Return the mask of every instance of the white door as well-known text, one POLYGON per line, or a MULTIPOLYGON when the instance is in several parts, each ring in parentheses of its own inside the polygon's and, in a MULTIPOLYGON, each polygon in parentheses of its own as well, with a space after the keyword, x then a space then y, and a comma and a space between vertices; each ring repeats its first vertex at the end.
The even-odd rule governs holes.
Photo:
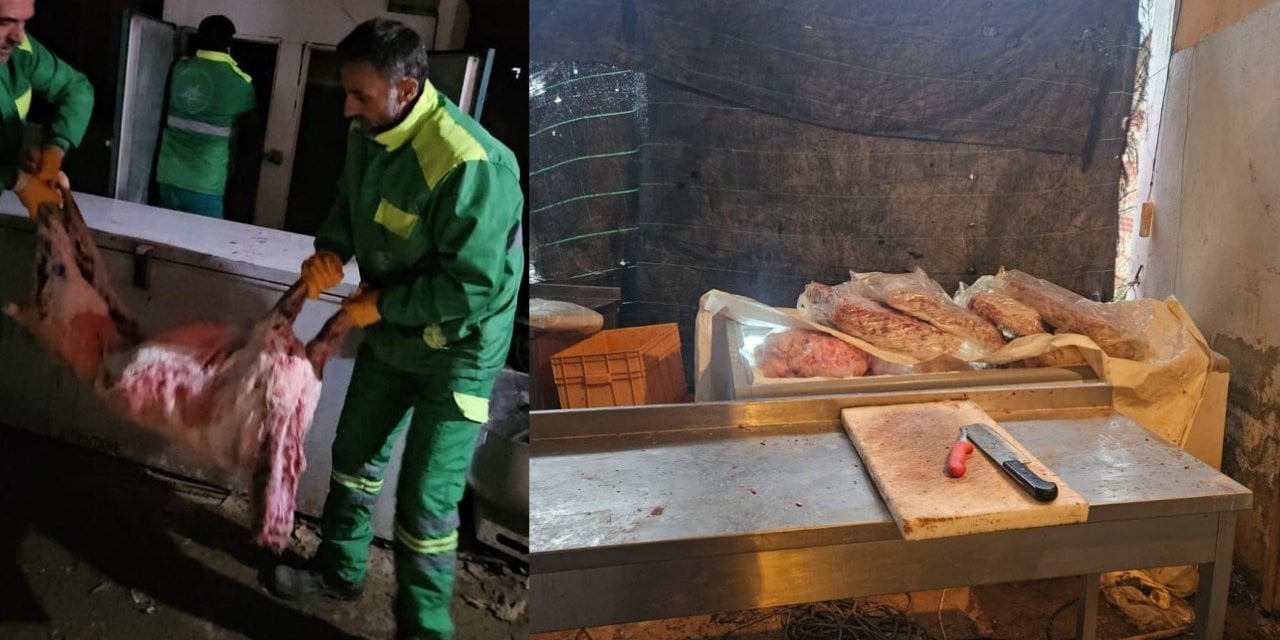
POLYGON ((112 143, 110 190, 112 197, 133 202, 146 203, 159 136, 169 70, 177 49, 177 26, 143 15, 130 13, 125 16, 127 27, 121 55, 120 88, 116 112, 115 133, 112 143))

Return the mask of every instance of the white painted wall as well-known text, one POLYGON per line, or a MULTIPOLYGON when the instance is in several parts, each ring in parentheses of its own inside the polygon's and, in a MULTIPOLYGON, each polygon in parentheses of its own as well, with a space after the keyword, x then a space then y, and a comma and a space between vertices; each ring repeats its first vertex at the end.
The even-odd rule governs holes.
POLYGON ((1172 57, 1151 198, 1157 207, 1154 229, 1147 248, 1146 297, 1178 296, 1212 346, 1232 359, 1231 388, 1223 469, 1255 491, 1254 508, 1241 516, 1237 544, 1237 564, 1263 583, 1264 605, 1275 606, 1280 587, 1274 583, 1270 569, 1280 552, 1274 512, 1280 503, 1276 477, 1280 471, 1280 254, 1280 36, 1280 3, 1272 3, 1172 57))
POLYGON ((264 143, 266 149, 278 149, 284 153, 283 164, 263 163, 256 204, 256 224, 275 228, 283 228, 290 177, 292 173, 294 144, 298 136, 297 123, 305 77, 306 47, 315 45, 334 46, 359 23, 380 16, 392 18, 405 23, 417 30, 428 48, 460 48, 463 43, 454 42, 456 27, 461 21, 456 14, 466 6, 462 0, 442 1, 440 26, 447 30, 445 39, 436 39, 436 18, 386 12, 386 0, 165 0, 163 20, 195 28, 204 17, 214 14, 225 14, 236 24, 238 38, 274 41, 280 44, 264 143))
POLYGON ((1211 340, 1217 332, 1280 345, 1280 251, 1275 250, 1280 236, 1280 62, 1280 6, 1278 2, 1250 15, 1233 26, 1173 56, 1155 174, 1156 222, 1149 245, 1148 298, 1177 294, 1211 340))
POLYGON ((206 16, 213 14, 227 15, 236 24, 238 37, 253 37, 276 38, 289 43, 314 42, 335 45, 356 25, 368 19, 384 16, 396 19, 415 28, 429 48, 434 48, 435 18, 385 12, 387 0, 165 0, 163 19, 180 25, 194 27, 206 16))
POLYGON ((1140 13, 1144 30, 1152 29, 1151 55, 1147 70, 1146 138, 1140 148, 1137 188, 1137 204, 1139 210, 1133 212, 1134 226, 1127 264, 1117 264, 1118 278, 1126 282, 1131 281, 1139 267, 1143 267, 1141 281, 1134 289, 1135 297, 1143 297, 1147 292, 1146 283, 1151 276, 1150 266, 1145 266, 1149 259, 1150 238, 1141 238, 1137 231, 1141 203, 1149 199, 1155 156, 1169 153, 1168 148, 1158 148, 1155 143, 1157 131, 1161 131, 1162 109, 1164 102, 1175 22, 1177 0, 1152 0, 1150 9, 1140 13))

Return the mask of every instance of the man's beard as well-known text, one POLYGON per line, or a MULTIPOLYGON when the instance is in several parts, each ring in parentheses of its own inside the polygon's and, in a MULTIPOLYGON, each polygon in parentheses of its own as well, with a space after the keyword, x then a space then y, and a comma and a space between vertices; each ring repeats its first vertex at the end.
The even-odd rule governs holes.
MULTIPOLYGON (((361 115, 354 118, 363 133, 372 136, 379 134, 394 127, 400 120, 406 109, 402 108, 393 114, 384 122, 376 124, 361 115)), ((387 101, 387 105, 392 108, 399 103, 399 93, 393 84, 388 90, 387 101)))

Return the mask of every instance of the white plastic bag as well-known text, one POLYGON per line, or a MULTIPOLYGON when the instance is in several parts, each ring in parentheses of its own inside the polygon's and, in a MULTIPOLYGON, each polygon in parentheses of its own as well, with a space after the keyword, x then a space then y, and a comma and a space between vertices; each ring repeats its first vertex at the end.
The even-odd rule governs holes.
POLYGON ((529 326, 536 330, 550 332, 594 333, 602 328, 604 319, 601 314, 589 308, 569 302, 532 298, 529 303, 529 326))

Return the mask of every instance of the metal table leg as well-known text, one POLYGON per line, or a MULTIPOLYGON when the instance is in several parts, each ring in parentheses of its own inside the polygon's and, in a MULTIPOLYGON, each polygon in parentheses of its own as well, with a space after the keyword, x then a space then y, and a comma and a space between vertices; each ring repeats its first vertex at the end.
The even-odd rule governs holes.
POLYGON ((1097 627, 1098 601, 1100 582, 1100 573, 1090 573, 1082 576, 1083 592, 1078 609, 1077 620, 1077 637, 1083 640, 1095 640, 1097 627))
POLYGON ((1221 640, 1223 636, 1227 603, 1229 582, 1232 565, 1232 555, 1236 518, 1236 512, 1223 512, 1219 514, 1214 562, 1199 564, 1199 583, 1195 606, 1194 636, 1202 640, 1221 640))

